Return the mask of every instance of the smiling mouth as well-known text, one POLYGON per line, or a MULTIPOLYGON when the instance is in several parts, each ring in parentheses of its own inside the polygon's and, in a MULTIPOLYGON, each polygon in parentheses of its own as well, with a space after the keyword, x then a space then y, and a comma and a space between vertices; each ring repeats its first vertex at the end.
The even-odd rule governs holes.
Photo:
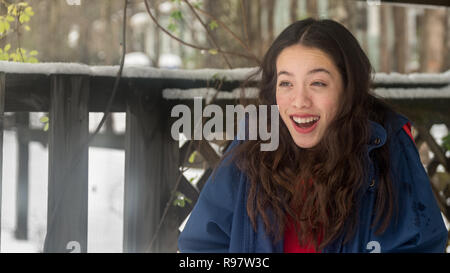
POLYGON ((294 116, 290 116, 291 120, 293 121, 295 125, 301 128, 306 129, 311 127, 316 123, 319 121, 320 117, 312 117, 302 118, 294 116))

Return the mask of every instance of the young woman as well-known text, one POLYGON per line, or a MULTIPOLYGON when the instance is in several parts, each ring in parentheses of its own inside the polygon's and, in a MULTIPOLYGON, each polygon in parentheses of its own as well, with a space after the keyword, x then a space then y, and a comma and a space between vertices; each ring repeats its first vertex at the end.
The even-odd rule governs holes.
POLYGON ((204 187, 185 227, 179 238, 180 252, 444 252, 446 244, 447 231, 433 194, 428 177, 422 165, 410 131, 411 122, 405 117, 396 113, 370 93, 372 69, 369 61, 355 38, 345 27, 334 21, 306 19, 289 25, 274 41, 265 56, 259 71, 261 76, 259 102, 263 105, 277 105, 282 122, 279 122, 279 147, 273 151, 260 151, 261 140, 233 141, 219 166, 204 187))

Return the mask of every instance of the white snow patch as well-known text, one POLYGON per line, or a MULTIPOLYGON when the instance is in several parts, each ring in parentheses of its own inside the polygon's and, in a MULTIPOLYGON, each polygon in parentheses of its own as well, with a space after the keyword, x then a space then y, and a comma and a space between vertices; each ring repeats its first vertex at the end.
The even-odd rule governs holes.
POLYGON ((68 35, 68 41, 67 41, 70 48, 74 48, 78 46, 78 42, 80 37, 80 29, 78 25, 73 25, 68 35))
POLYGON ((375 88, 374 91, 375 94, 385 98, 400 99, 408 98, 409 99, 432 98, 450 98, 450 84, 442 88, 375 88))
MULTIPOLYGON (((213 88, 194 88, 190 89, 163 89, 163 98, 168 99, 192 99, 200 97, 206 100, 207 104, 211 102, 216 95, 216 99, 236 99, 240 98, 243 91, 242 88, 237 88, 230 92, 222 91, 218 91, 213 88)), ((244 88, 245 98, 258 98, 259 89, 257 88, 244 88)))
POLYGON ((147 24, 149 24, 151 19, 147 13, 148 12, 141 12, 134 14, 130 19, 130 25, 133 27, 137 27, 137 28, 145 26, 147 24))
MULTIPOLYGON (((248 76, 256 71, 255 68, 238 68, 229 70, 227 69, 205 69, 187 70, 179 69, 175 70, 167 69, 161 69, 150 67, 131 66, 124 67, 122 76, 126 78, 154 78, 177 79, 189 79, 210 80, 215 77, 233 81, 241 81, 247 79, 248 76)), ((104 76, 115 77, 119 70, 119 66, 89 66, 84 64, 74 63, 39 63, 35 64, 0 61, 0 72, 10 73, 33 74, 42 74, 46 75, 57 74, 76 74, 96 76, 104 76)))
POLYGON ((152 65, 150 58, 144 53, 142 52, 130 52, 125 55, 124 66, 124 67, 131 66, 140 66, 147 67, 152 65))
POLYGON ((174 9, 174 5, 170 1, 166 1, 164 2, 160 4, 159 4, 158 8, 161 13, 165 13, 167 14, 174 9))
POLYGON ((450 83, 450 70, 443 73, 413 73, 409 74, 391 73, 388 74, 384 73, 375 73, 374 83, 400 83, 404 84, 413 83, 419 84, 420 83, 431 83, 435 84, 444 83, 450 83))
POLYGON ((173 69, 177 69, 181 67, 182 66, 182 62, 181 58, 178 55, 166 53, 160 56, 158 61, 158 65, 160 68, 173 69))

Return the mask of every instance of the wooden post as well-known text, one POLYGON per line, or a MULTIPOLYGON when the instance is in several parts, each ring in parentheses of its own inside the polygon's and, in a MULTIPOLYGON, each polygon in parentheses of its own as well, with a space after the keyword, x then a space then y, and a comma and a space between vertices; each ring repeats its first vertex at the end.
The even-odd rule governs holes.
POLYGON ((44 248, 44 252, 87 252, 88 189, 88 149, 87 145, 88 133, 88 118, 89 78, 85 76, 63 75, 52 75, 51 80, 51 87, 49 120, 50 124, 49 133, 49 167, 48 200, 47 231, 44 248))
POLYGON ((144 98, 139 91, 134 90, 127 103, 125 147, 125 172, 124 227, 124 252, 175 252, 177 248, 178 222, 169 216, 159 231, 155 241, 149 250, 149 245, 155 233, 179 173, 179 160, 178 141, 172 139, 169 124, 170 110, 166 102, 161 97, 161 92, 156 91, 144 98))
POLYGON ((16 112, 16 125, 18 129, 17 137, 18 139, 18 157, 17 178, 16 201, 16 222, 15 239, 27 240, 28 236, 28 200, 29 178, 29 169, 28 165, 29 161, 29 137, 30 133, 29 128, 29 112, 16 112))
MULTIPOLYGON (((4 125, 5 93, 6 93, 5 88, 5 75, 4 73, 0 73, 0 245, 1 247, 1 226, 2 220, 1 222, 2 198, 2 179, 3 171, 2 173, 3 159, 3 135, 4 125)), ((0 252, 1 252, 1 248, 0 247, 0 252)))

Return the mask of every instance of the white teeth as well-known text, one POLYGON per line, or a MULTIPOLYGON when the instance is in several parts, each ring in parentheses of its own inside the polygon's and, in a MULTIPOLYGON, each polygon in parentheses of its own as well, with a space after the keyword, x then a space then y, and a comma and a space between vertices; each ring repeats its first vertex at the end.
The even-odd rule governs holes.
POLYGON ((311 117, 305 118, 295 117, 296 116, 292 117, 295 122, 300 123, 307 123, 318 120, 320 118, 318 117, 311 117))

